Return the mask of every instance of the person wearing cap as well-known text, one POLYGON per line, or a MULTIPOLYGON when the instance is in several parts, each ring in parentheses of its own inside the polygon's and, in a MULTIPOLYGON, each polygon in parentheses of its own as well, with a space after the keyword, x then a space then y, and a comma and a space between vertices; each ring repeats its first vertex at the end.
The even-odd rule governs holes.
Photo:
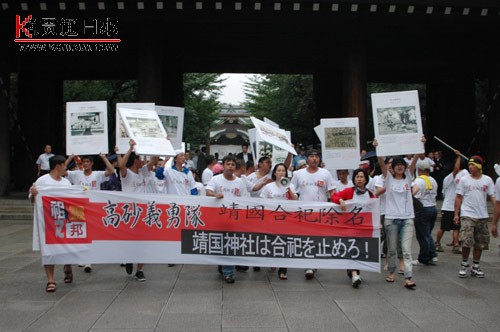
POLYGON ((462 177, 469 174, 467 170, 467 161, 461 157, 459 150, 454 150, 456 158, 453 171, 444 178, 442 190, 444 197, 443 203, 441 207, 441 217, 440 228, 437 233, 436 240, 436 251, 441 252, 445 252, 441 245, 441 240, 444 232, 452 230, 452 237, 453 239, 451 245, 453 246, 452 253, 457 254, 461 254, 459 238, 460 223, 454 224, 453 220, 454 216, 454 206, 456 195, 456 188, 462 177))
MULTIPOLYGON (((414 230, 414 217, 413 198, 411 189, 412 179, 417 161, 419 155, 414 155, 409 166, 402 157, 395 157, 392 161, 392 172, 389 172, 384 160, 383 156, 377 156, 384 180, 386 200, 385 213, 385 226, 386 238, 388 249, 388 270, 389 274, 386 278, 387 282, 391 283, 395 281, 395 274, 398 263, 398 243, 399 243, 403 254, 404 270, 404 287, 411 289, 415 288, 416 284, 412 279, 413 275, 411 249, 414 230)), ((376 138, 373 143, 374 147, 378 145, 376 138)), ((421 140, 425 145, 425 136, 421 140)))
POLYGON ((299 169, 299 164, 298 166, 299 161, 303 160, 307 163, 306 148, 304 145, 300 145, 299 149, 299 153, 295 156, 293 158, 292 165, 295 171, 299 169))
MULTIPOLYGON (((93 169, 94 161, 92 156, 84 156, 80 158, 82 163, 82 170, 67 170, 67 178, 71 183, 73 185, 78 185, 86 187, 89 190, 101 190, 101 184, 105 181, 107 177, 114 173, 114 168, 108 159, 105 154, 99 154, 100 157, 106 166, 106 171, 94 171, 93 169)), ((83 262, 87 264, 79 264, 80 267, 84 267, 84 271, 89 274, 92 270, 92 266, 87 262, 83 262)), ((69 162, 78 156, 72 155, 66 160, 66 164, 69 164, 69 162)))
POLYGON ((437 217, 436 200, 438 186, 436 180, 429 175, 431 167, 430 163, 423 161, 425 162, 417 163, 417 172, 418 176, 415 180, 413 186, 413 194, 416 199, 421 202, 423 207, 420 209, 415 211, 415 216, 414 223, 417 241, 419 242, 420 250, 418 255, 418 259, 413 261, 412 264, 416 266, 427 265, 437 262, 437 255, 432 233, 435 223, 437 217))
MULTIPOLYGON (((38 188, 46 186, 71 186, 70 181, 65 178, 66 170, 65 157, 58 155, 49 158, 50 172, 38 178, 30 189, 29 194, 30 202, 34 202, 35 198, 38 194, 38 188)), ((46 292, 56 292, 55 271, 55 265, 51 264, 49 265, 44 265, 44 267, 47 278, 46 292)), ((73 280, 73 275, 71 265, 64 265, 64 275, 65 273, 64 282, 70 284, 73 280)), ((38 234, 38 227, 37 223, 34 223, 34 234, 38 234)))
MULTIPOLYGON (((119 156, 118 157, 122 187, 122 192, 137 193, 146 193, 148 185, 151 170, 158 160, 157 156, 152 157, 147 164, 143 165, 143 162, 140 157, 133 152, 135 142, 132 138, 129 142, 130 148, 123 157, 119 156)), ((135 276, 136 280, 143 282, 147 280, 143 272, 144 264, 138 262, 135 276)), ((125 267, 127 274, 131 275, 133 271, 133 264, 127 263, 125 267)))
POLYGON ((468 162, 468 166, 470 174, 463 177, 457 186, 455 202, 454 217, 455 224, 461 223, 460 235, 460 239, 462 247, 462 260, 458 274, 459 278, 466 278, 470 275, 480 278, 484 278, 485 274, 480 267, 480 261, 483 250, 488 250, 490 238, 487 223, 489 219, 487 203, 489 197, 494 206, 496 205, 493 179, 482 173, 482 169, 484 162, 483 158, 477 155, 471 157, 468 162), (468 259, 472 248, 473 263, 471 268, 469 264, 468 259))
MULTIPOLYGON (((320 155, 319 151, 315 149, 312 149, 307 152, 307 168, 301 169, 295 172, 291 182, 296 189, 299 196, 299 201, 327 202, 328 200, 335 191, 335 183, 333 178, 328 170, 319 167, 320 161, 320 155)), ((305 278, 309 280, 313 278, 315 273, 314 269, 306 269, 305 274, 305 278)))

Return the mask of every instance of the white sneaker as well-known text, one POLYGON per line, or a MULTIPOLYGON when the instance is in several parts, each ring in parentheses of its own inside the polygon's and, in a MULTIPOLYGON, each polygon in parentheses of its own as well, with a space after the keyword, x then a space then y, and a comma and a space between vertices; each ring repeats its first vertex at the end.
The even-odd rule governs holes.
POLYGON ((471 276, 473 276, 479 278, 484 278, 485 276, 484 272, 482 271, 481 270, 479 265, 473 265, 470 271, 471 276))
POLYGON ((353 275, 352 278, 352 287, 356 288, 362 283, 361 279, 359 275, 353 275))
POLYGON ((458 271, 458 276, 461 278, 466 278, 468 277, 469 269, 469 264, 467 263, 463 263, 462 261, 460 268, 459 273, 458 271))
POLYGON ((433 257, 432 260, 432 262, 438 262, 438 257, 433 257))
POLYGON ((88 264, 84 266, 84 272, 89 273, 92 271, 92 267, 91 264, 88 264))
POLYGON ((418 260, 413 260, 412 263, 413 266, 426 266, 426 265, 422 263, 418 260))

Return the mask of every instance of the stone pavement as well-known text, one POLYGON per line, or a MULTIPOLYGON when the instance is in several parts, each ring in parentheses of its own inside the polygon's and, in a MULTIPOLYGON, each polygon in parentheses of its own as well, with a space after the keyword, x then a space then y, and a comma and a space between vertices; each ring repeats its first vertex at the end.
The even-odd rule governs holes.
MULTIPOLYGON (((487 277, 483 279, 470 278, 462 279, 457 277, 460 257, 451 253, 450 247, 445 248, 446 252, 440 254, 437 266, 414 267, 414 279, 418 286, 413 292, 404 288, 401 275, 392 285, 384 281, 385 273, 362 273, 363 283, 359 289, 353 289, 344 271, 334 270, 320 270, 314 280, 305 281, 302 270, 290 268, 288 281, 279 280, 276 274, 266 269, 259 271, 237 272, 235 284, 228 285, 222 281, 214 266, 192 265, 146 265, 145 272, 148 280, 143 283, 136 281, 117 264, 95 265, 91 274, 84 273, 83 269, 74 266, 74 282, 68 285, 63 282, 62 265, 56 268, 57 292, 49 294, 44 291, 46 280, 37 252, 31 250, 32 224, 23 211, 20 218, 13 216, 0 218, 0 331, 103 332, 197 331, 274 332, 299 331, 440 331, 500 331, 500 258, 498 254, 498 239, 492 239, 491 250, 483 253, 482 267, 487 277)), ((6 210, 22 211, 27 204, 0 199, 6 210)), ((450 242, 451 235, 447 231, 443 243, 450 242)), ((417 253, 418 245, 415 239, 412 252, 417 253)))

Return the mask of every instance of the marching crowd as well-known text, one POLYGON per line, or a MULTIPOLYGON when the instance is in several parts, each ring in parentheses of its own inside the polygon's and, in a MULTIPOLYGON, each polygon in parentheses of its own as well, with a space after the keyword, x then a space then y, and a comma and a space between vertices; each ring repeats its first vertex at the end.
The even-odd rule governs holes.
MULTIPOLYGON (((361 160, 358 169, 329 171, 322 162, 320 152, 300 145, 297 156, 289 154, 285 162, 272 165, 270 157, 260 157, 255 166, 247 144, 242 145, 242 153, 226 155, 220 163, 215 157, 198 150, 192 160, 188 153, 177 149, 170 166, 156 156, 146 161, 134 152, 135 141, 130 140, 130 147, 122 156, 115 147, 115 154, 108 157, 104 154, 98 155, 106 167, 104 171, 93 171, 94 161, 93 156, 68 156, 52 155, 50 145, 45 146, 44 152, 37 161, 37 179, 29 193, 32 202, 38 193, 37 187, 82 185, 91 190, 119 190, 132 193, 159 193, 175 195, 205 195, 217 198, 250 196, 268 199, 331 202, 338 204, 341 210, 345 210, 348 203, 363 204, 374 198, 380 199, 382 256, 386 258, 387 282, 392 284, 396 279, 396 273, 404 275, 404 288, 413 289, 417 286, 413 278, 413 266, 432 265, 438 261, 438 252, 444 251, 441 242, 444 232, 453 230, 453 252, 462 256, 457 276, 463 278, 470 276, 481 278, 485 275, 480 266, 481 252, 488 249, 489 238, 487 202, 489 198, 495 207, 491 231, 493 237, 498 237, 497 222, 500 216, 500 194, 500 178, 495 182, 481 171, 485 161, 478 155, 465 161, 457 150, 452 172, 446 175, 440 155, 386 156, 377 156, 377 165, 361 160), (444 196, 441 212, 441 225, 435 242, 431 234, 437 217, 436 200, 444 196), (413 260, 411 250, 414 233, 420 247, 417 259, 413 260), (472 263, 468 261, 472 250, 472 263)), ((248 270, 247 266, 218 266, 225 283, 235 283, 235 270, 248 270)), ((54 265, 44 265, 47 278, 46 292, 56 292, 54 265)), ((347 271, 353 287, 358 287, 362 282, 360 271, 351 269, 347 271)), ((134 277, 139 281, 146 281, 143 264, 137 263, 134 277)), ((72 283, 73 277, 71 265, 64 265, 64 283, 72 283)), ((280 267, 277 272, 280 280, 287 280, 287 267, 280 267)), ((305 279, 313 279, 316 271, 312 269, 305 269, 305 279)), ((132 263, 124 263, 125 270, 130 275, 135 271, 132 263)), ((86 273, 92 271, 91 262, 82 262, 86 273)), ((260 267, 252 267, 257 272, 260 267)))

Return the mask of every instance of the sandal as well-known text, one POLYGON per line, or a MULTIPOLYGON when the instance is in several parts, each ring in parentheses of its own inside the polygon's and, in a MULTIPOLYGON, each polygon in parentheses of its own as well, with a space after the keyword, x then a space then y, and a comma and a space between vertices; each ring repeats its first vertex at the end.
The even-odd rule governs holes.
POLYGON ((404 286, 405 288, 410 289, 414 289, 416 287, 416 283, 410 280, 406 280, 404 286))
POLYGON ((56 290, 56 283, 54 282, 48 282, 46 288, 46 292, 55 292, 56 290))
POLYGON ((396 280, 394 279, 396 278, 389 276, 385 278, 386 282, 391 283, 392 283, 396 280))
POLYGON ((288 278, 286 274, 284 273, 280 273, 279 275, 279 279, 283 280, 287 280, 288 278))
POLYGON ((73 275, 71 265, 64 265, 64 275, 65 273, 64 282, 67 283, 72 283, 73 279, 73 275))

